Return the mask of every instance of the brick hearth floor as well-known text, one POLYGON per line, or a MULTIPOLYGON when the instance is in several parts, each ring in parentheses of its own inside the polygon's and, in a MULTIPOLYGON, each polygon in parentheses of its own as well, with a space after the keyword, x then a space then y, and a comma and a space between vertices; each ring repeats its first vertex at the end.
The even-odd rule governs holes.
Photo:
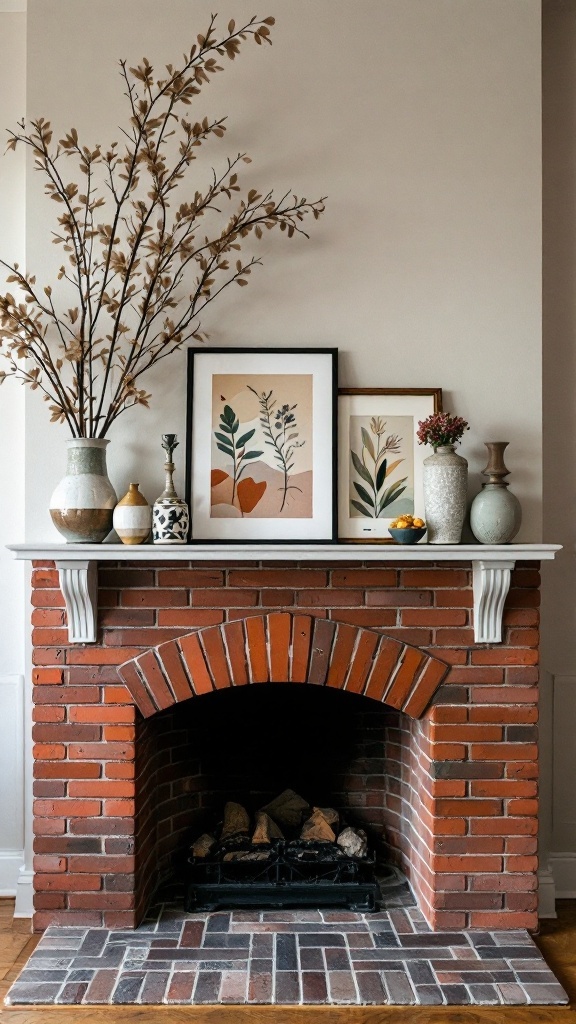
POLYGON ((347 1004, 360 1005, 565 1004, 569 1000, 526 931, 432 933, 417 908, 401 894, 392 898, 395 908, 371 914, 336 911, 241 911, 185 914, 182 910, 182 899, 157 903, 136 931, 50 926, 6 998, 6 1004, 347 1004))

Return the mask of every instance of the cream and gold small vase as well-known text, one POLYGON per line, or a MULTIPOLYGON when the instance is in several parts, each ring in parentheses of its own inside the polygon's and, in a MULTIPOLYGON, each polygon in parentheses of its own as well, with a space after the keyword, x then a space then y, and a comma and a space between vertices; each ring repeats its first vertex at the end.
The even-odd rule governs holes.
POLYGON ((115 507, 113 518, 113 526, 123 544, 136 545, 144 543, 150 535, 152 524, 152 509, 144 496, 139 492, 139 483, 130 483, 128 491, 115 507))

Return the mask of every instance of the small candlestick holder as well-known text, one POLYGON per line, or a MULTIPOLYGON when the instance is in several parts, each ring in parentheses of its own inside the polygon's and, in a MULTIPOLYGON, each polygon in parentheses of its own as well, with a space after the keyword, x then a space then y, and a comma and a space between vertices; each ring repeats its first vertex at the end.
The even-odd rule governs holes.
POLYGON ((153 511, 153 544, 183 544, 187 543, 189 524, 189 512, 187 503, 178 496, 174 486, 173 477, 175 466, 173 459, 173 452, 179 443, 176 434, 163 434, 162 439, 162 447, 166 453, 164 465, 165 477, 165 488, 154 504, 153 511))

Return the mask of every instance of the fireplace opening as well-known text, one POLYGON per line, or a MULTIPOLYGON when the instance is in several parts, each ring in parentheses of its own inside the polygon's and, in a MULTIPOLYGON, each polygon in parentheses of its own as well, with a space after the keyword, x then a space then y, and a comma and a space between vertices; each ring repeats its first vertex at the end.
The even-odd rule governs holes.
POLYGON ((400 798, 403 713, 354 693, 292 684, 268 684, 213 692, 160 713, 140 723, 141 734, 137 744, 140 801, 136 825, 141 899, 150 897, 155 886, 171 879, 185 884, 187 910, 233 906, 331 906, 373 910, 381 905, 382 881, 392 876, 397 886, 399 851, 397 822, 400 798), (287 791, 302 798, 301 814, 290 824, 283 823, 275 807, 287 791), (267 828, 276 825, 268 845, 253 841, 259 826, 267 828), (259 814, 264 808, 268 824, 259 814))

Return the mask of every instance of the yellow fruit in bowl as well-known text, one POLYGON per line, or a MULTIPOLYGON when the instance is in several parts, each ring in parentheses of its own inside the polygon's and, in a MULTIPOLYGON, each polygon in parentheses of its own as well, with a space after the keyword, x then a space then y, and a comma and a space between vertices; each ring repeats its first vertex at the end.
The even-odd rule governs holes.
POLYGON ((412 524, 414 528, 421 528, 425 527, 425 521, 420 518, 415 518, 412 524))
POLYGON ((411 523, 406 519, 402 518, 398 520, 396 524, 396 528, 401 529, 406 529, 411 527, 411 523))

